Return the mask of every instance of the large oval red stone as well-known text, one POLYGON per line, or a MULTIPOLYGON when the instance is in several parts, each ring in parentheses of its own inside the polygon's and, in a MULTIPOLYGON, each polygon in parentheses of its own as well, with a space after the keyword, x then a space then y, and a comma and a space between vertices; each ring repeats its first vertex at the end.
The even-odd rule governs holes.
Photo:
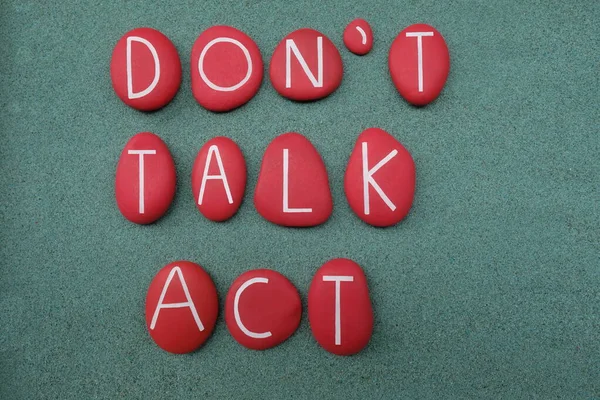
POLYGON ((437 98, 442 90, 448 77, 450 66, 449 52, 443 36, 434 28, 425 24, 414 24, 402 30, 392 43, 389 54, 389 69, 394 84, 401 95, 410 103, 417 106, 425 106, 437 98))
POLYGON ((341 57, 338 50, 328 37, 313 29, 305 28, 294 31, 285 37, 276 47, 272 56, 269 69, 271 82, 278 93, 287 98, 298 101, 305 101, 316 100, 327 96, 336 90, 341 83, 343 75, 343 66, 341 57))
POLYGON ((259 48, 253 40, 243 32, 235 28, 227 26, 213 26, 201 33, 192 47, 191 62, 191 78, 193 95, 199 104, 211 111, 222 112, 234 109, 246 103, 257 93, 263 78, 263 62, 259 48))
POLYGON ((315 339, 325 350, 338 355, 351 355, 359 352, 367 345, 372 335, 373 323, 373 314, 366 277, 360 266, 352 260, 341 258, 328 261, 317 271, 310 285, 308 297, 308 314, 310 326, 315 339))
POLYGON ((115 196, 118 207, 123 216, 132 222, 140 224, 146 224, 154 222, 166 213, 174 197, 176 185, 176 174, 174 162, 167 146, 157 135, 149 132, 145 132, 137 134, 128 141, 122 152, 116 169, 115 184, 115 196))
POLYGON ((178 91, 181 81, 181 65, 177 50, 171 41, 163 34, 157 30, 150 28, 137 28, 128 32, 117 42, 112 55, 110 66, 110 73, 113 87, 115 92, 122 101, 133 108, 144 111, 151 111, 159 109, 169 103, 178 91))
POLYGON ((231 286, 227 295, 225 310, 226 323, 230 333, 237 342, 250 349, 263 350, 276 346, 290 337, 298 328, 301 318, 302 309, 300 297, 294 285, 283 275, 275 271, 267 269, 258 269, 245 272, 236 279, 231 286))
POLYGON ((150 335, 157 345, 168 352, 181 354, 192 352, 198 348, 206 341, 213 331, 218 313, 218 297, 216 288, 210 276, 197 264, 187 261, 177 261, 167 265, 159 271, 150 284, 146 299, 146 322, 150 335))
POLYGON ((415 189, 415 166, 411 155, 401 143, 388 133, 378 128, 369 128, 360 134, 350 157, 345 174, 344 187, 348 202, 353 211, 365 222, 375 226, 383 227, 393 225, 403 219, 408 213, 412 205, 415 189))
POLYGON ((207 218, 214 221, 223 221, 229 219, 236 213, 240 206, 244 195, 246 183, 246 165, 242 151, 234 141, 225 137, 215 137, 207 142, 200 150, 193 165, 192 176, 192 187, 197 208, 207 218))
POLYGON ((292 132, 283 134, 275 138, 268 146, 264 154, 254 196, 255 207, 259 214, 270 222, 283 226, 304 227, 322 224, 329 218, 333 205, 326 168, 321 156, 311 142, 301 134, 292 132))
POLYGON ((343 39, 344 43, 349 50, 355 54, 360 55, 365 55, 372 49, 373 43, 373 35, 372 30, 368 22, 363 19, 357 18, 348 24, 343 33, 343 39))

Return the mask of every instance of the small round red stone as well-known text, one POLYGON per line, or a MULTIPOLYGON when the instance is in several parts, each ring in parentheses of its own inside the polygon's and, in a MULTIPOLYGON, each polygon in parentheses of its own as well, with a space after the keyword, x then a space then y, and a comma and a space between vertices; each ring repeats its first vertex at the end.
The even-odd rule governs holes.
POLYGON ((159 271, 150 284, 146 299, 146 324, 150 335, 157 345, 168 352, 180 354, 192 352, 201 346, 210 336, 215 326, 218 312, 218 297, 216 288, 210 276, 197 264, 187 261, 177 261, 167 265, 159 271))
POLYGON ((114 48, 110 65, 110 73, 114 91, 123 102, 133 108, 143 111, 152 111, 162 108, 172 100, 179 88, 181 81, 181 65, 177 50, 171 41, 163 34, 157 30, 150 28, 136 28, 123 35, 114 48))
POLYGON ((208 110, 216 112, 223 112, 232 110, 248 102, 257 92, 261 84, 263 76, 263 63, 260 51, 255 42, 245 33, 235 28, 228 26, 213 26, 201 33, 192 47, 191 64, 190 68, 193 94, 198 103, 208 110))
POLYGON ((373 35, 372 30, 368 22, 363 19, 357 18, 348 24, 343 33, 343 41, 347 48, 353 53, 359 55, 365 55, 372 49, 373 43, 373 35))
POLYGON ((302 309, 300 297, 294 285, 283 275, 275 271, 267 269, 258 269, 245 272, 237 278, 232 284, 227 295, 225 310, 225 319, 229 331, 236 341, 247 348, 258 350, 262 350, 276 346, 288 339, 296 330, 300 324, 302 309))

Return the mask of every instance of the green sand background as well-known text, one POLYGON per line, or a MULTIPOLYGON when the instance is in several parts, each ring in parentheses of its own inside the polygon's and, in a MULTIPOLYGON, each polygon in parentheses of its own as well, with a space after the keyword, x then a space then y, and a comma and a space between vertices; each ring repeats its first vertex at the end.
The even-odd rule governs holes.
POLYGON ((182 398, 478 398, 600 398, 600 181, 599 40, 600 1, 367 1, 363 2, 175 1, 36 2, 19 0, 0 3, 1 162, 0 399, 182 398), (150 280, 163 265, 182 258, 199 263, 214 277, 222 302, 232 280, 244 270, 268 266, 284 274, 299 288, 306 312, 306 294, 314 271, 328 259, 348 256, 363 266, 369 280, 376 322, 371 342, 363 352, 347 359, 324 352, 312 338, 305 314, 296 334, 279 347, 263 352, 245 350, 230 337, 221 314, 214 334, 202 349, 190 355, 171 355, 159 349, 146 333, 143 304, 150 280), (330 98, 300 105, 278 96, 266 78, 257 96, 241 109, 217 115, 200 108, 190 91, 189 58, 195 37, 213 24, 229 24, 245 31, 258 43, 267 67, 274 47, 289 31, 308 26, 324 32, 339 48, 346 68, 342 85, 330 98), (310 229, 288 229, 267 223, 255 211, 251 201, 262 154, 271 139, 286 131, 300 131, 314 143, 327 164, 335 205, 333 215, 325 225, 310 229), (343 193, 343 171, 357 135, 371 125, 388 130, 412 152, 417 166, 417 191, 411 215, 395 227, 383 230, 365 225, 350 210, 343 193), (148 25, 163 31, 177 46, 183 65, 183 86, 172 103, 159 112, 145 114, 126 107, 112 91, 108 66, 114 44, 127 30, 148 25), (179 175, 176 198, 168 214, 153 226, 138 226, 125 221, 115 206, 113 187, 115 167, 123 146, 134 133, 147 130, 160 134, 171 149, 179 175), (444 35, 451 53, 451 73, 440 99, 424 108, 413 108, 400 98, 389 77, 386 59, 391 42, 402 28, 417 22, 429 22, 444 35), (227 223, 210 223, 195 209, 190 182, 191 165, 202 143, 220 134, 237 140, 246 155, 249 171, 247 194, 239 213, 227 223), (365 57, 354 56, 342 46, 342 29, 356 16, 369 20, 376 34, 373 51, 365 57))

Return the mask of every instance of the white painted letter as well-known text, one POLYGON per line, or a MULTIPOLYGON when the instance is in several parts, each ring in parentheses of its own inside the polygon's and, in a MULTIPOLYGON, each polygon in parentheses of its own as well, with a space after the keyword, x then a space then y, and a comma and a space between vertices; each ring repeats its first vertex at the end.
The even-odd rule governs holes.
POLYGON ((209 149, 208 154, 206 161, 200 190, 198 200, 198 205, 202 205, 203 198, 205 189, 206 181, 210 179, 218 179, 222 180, 229 204, 233 203, 232 195, 231 194, 227 179, 223 166, 218 147, 215 145, 211 145, 209 149), (215 155, 219 169, 219 175, 208 175, 209 168, 213 152, 215 155))
POLYGON ((308 213, 312 212, 312 208, 289 208, 289 202, 288 198, 289 196, 288 192, 289 182, 289 149, 283 149, 283 213, 308 213))
POLYGON ((335 345, 341 345, 341 302, 340 298, 341 290, 341 282, 354 282, 353 276, 323 276, 323 281, 335 282, 335 345))
POLYGON ((367 38, 366 32, 359 26, 356 26, 356 31, 357 29, 361 36, 361 41, 363 45, 366 44, 367 38))
MULTIPOLYGON (((252 60, 249 51, 242 43, 235 39, 224 37, 219 37, 210 41, 203 49, 199 58, 198 65, 198 70, 203 81, 213 90, 226 92, 235 91, 241 87, 250 79, 252 72, 252 60), (218 86, 208 79, 203 69, 204 58, 208 50, 217 43, 231 43, 239 47, 243 52, 246 58, 247 64, 247 72, 245 77, 235 85, 227 87, 218 86)), ((224 69, 227 66, 223 66, 224 69)))
POLYGON ((368 170, 368 149, 367 142, 362 142, 362 152, 363 174, 364 209, 365 216, 370 214, 369 184, 373 187, 385 203, 392 211, 395 211, 396 207, 373 178, 372 175, 384 165, 397 155, 398 151, 394 149, 384 158, 375 165, 372 169, 368 170))
POLYGON ((154 89, 158 83, 160 78, 160 64, 157 52, 154 46, 146 39, 136 36, 127 37, 126 55, 127 61, 127 74, 128 96, 129 99, 135 99, 144 97, 154 89), (131 47, 131 43, 134 41, 145 44, 152 54, 154 61, 155 72, 154 73, 154 78, 151 84, 147 88, 140 92, 134 93, 133 91, 132 70, 131 47))
POLYGON ((155 328, 159 314, 161 309, 166 308, 180 308, 189 307, 199 330, 203 332, 204 327, 200 319, 195 306, 192 300, 186 283, 180 268, 176 265, 170 272, 162 291, 150 325, 151 331, 155 328), (164 304, 163 301, 174 274, 177 273, 186 297, 187 302, 181 303, 170 303, 164 304))
POLYGON ((144 170, 144 155, 155 155, 157 150, 128 150, 128 155, 136 154, 138 155, 139 167, 139 213, 144 215, 144 189, 145 185, 144 170))
POLYGON ((245 282, 236 292, 234 302, 234 314, 236 323, 243 333, 252 338, 259 339, 267 338, 273 335, 270 331, 260 333, 252 332, 245 327, 241 320, 239 310, 239 302, 241 295, 247 287, 255 283, 268 283, 268 278, 256 277, 258 278, 253 278, 245 282))
POLYGON ((434 36, 434 32, 407 32, 405 37, 417 37, 418 61, 418 80, 419 92, 423 92, 423 70, 422 49, 422 36, 430 37, 434 36))
POLYGON ((291 53, 293 52, 305 73, 314 87, 323 87, 323 56, 322 35, 317 38, 318 73, 318 79, 315 78, 302 55, 296 45, 293 39, 286 39, 286 88, 291 88, 291 53))

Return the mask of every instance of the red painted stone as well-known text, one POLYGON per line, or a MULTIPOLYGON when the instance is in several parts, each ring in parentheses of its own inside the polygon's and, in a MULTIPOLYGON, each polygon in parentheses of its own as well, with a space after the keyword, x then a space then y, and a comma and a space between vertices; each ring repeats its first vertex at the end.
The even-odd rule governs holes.
POLYGON ((193 165, 192 176, 192 187, 197 208, 208 219, 214 221, 224 221, 230 218, 236 213, 240 206, 244 195, 247 177, 245 160, 242 151, 234 141, 225 137, 215 137, 204 144, 200 150, 193 165))
POLYGON ((177 50, 171 41, 163 34, 157 30, 150 28, 136 28, 126 33, 117 43, 114 49, 110 65, 110 73, 114 90, 120 99, 129 106, 142 111, 152 111, 162 108, 172 100, 179 88, 181 81, 181 65, 177 50))
POLYGON ((232 284, 227 295, 225 310, 225 320, 230 333, 237 342, 250 349, 262 350, 274 347, 288 339, 296 330, 300 324, 302 309, 300 297, 294 285, 283 275, 275 271, 267 269, 257 269, 243 273, 232 284))
POLYGON ((442 35, 434 28, 425 24, 414 24, 401 31, 391 45, 389 56, 389 69, 394 84, 401 95, 410 103, 417 106, 427 105, 438 97, 444 86, 447 79, 450 67, 449 51, 442 35), (419 53, 421 53, 421 63, 419 63, 419 53), (419 43, 421 43, 421 52, 419 52, 419 43))
POLYGON ((148 132, 135 134, 126 144, 119 159, 116 171, 115 184, 115 196, 118 207, 123 216, 130 221, 139 224, 148 224, 154 222, 166 213, 174 197, 176 185, 176 175, 175 166, 167 145, 155 134, 148 132))
POLYGON ((360 352, 368 343, 372 335, 373 323, 373 314, 366 277, 360 266, 352 260, 340 258, 329 261, 318 269, 310 285, 308 297, 308 314, 310 326, 315 339, 325 350, 338 355, 350 355, 360 352))
POLYGON ((337 49, 328 37, 313 29, 305 28, 291 32, 276 46, 270 62, 270 78, 273 86, 279 94, 287 98, 298 101, 307 101, 320 99, 327 96, 336 90, 341 83, 343 74, 343 66, 341 57, 337 49), (289 54, 290 68, 288 76, 287 69, 288 46, 290 49, 289 54), (322 42, 322 53, 318 51, 318 42, 322 42), (322 70, 319 69, 319 59, 322 59, 322 70))
POLYGON ((168 352, 180 354, 192 352, 201 346, 210 336, 215 326, 218 313, 218 297, 216 287, 208 274, 197 264, 187 261, 177 261, 167 265, 159 271, 150 284, 146 299, 146 324, 150 335, 157 345, 168 352))
POLYGON ((324 163, 319 153, 308 139, 297 133, 285 133, 275 138, 266 149, 262 162, 254 197, 255 208, 261 216, 275 224, 286 226, 299 227, 315 226, 324 223, 330 216, 333 206, 327 173, 324 163))
POLYGON ((391 135, 379 128, 369 128, 361 133, 358 138, 351 154, 345 174, 344 188, 349 205, 359 218, 371 225, 382 227, 394 225, 407 215, 412 205, 415 189, 415 166, 411 155, 407 149, 391 135))
POLYGON ((348 24, 343 33, 343 41, 347 48, 353 53, 359 55, 365 55, 372 49, 373 43, 373 35, 372 30, 368 22, 363 19, 357 18, 348 24))
POLYGON ((261 84, 263 76, 263 63, 260 51, 256 44, 250 37, 240 30, 227 26, 213 26, 201 33, 192 47, 191 64, 191 78, 193 95, 199 104, 210 111, 223 112, 232 110, 248 102, 257 92, 261 84))

